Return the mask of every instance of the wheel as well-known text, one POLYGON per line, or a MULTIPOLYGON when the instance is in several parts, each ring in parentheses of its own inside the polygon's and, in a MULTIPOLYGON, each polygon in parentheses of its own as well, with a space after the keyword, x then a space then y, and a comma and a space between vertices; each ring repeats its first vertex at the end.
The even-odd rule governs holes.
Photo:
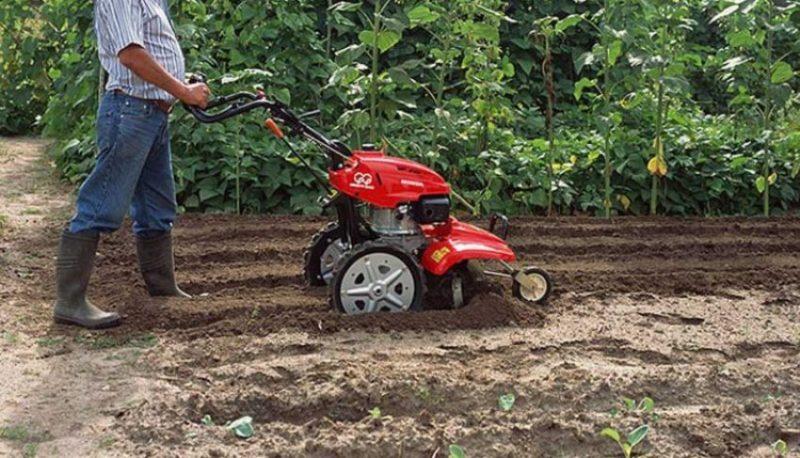
POLYGON ((343 236, 343 232, 336 222, 332 222, 315 234, 304 252, 304 276, 306 283, 310 286, 324 286, 330 284, 333 277, 333 270, 336 264, 343 254, 349 249, 349 245, 342 240, 343 236))
POLYGON ((468 304, 475 292, 475 280, 473 275, 467 266, 467 261, 453 267, 452 269, 444 275, 440 277, 434 276, 428 277, 427 294, 424 300, 426 307, 439 310, 444 309, 456 309, 461 308, 468 304))
POLYGON ((392 312, 417 311, 421 309, 424 292, 424 272, 414 256, 398 247, 377 241, 371 241, 360 244, 339 260, 331 286, 331 300, 334 307, 341 312, 350 315, 387 311, 392 312))
POLYGON ((541 269, 533 267, 527 267, 515 274, 513 280, 512 294, 517 298, 526 302, 537 304, 541 304, 545 303, 551 293, 553 284, 550 275, 545 271, 541 269))

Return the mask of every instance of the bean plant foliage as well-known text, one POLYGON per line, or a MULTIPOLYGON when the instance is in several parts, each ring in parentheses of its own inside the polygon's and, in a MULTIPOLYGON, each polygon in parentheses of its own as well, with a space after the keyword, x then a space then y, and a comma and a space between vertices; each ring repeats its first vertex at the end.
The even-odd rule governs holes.
MULTIPOLYGON (((590 214, 602 216, 651 213, 680 215, 781 214, 796 211, 800 197, 800 3, 796 0, 347 0, 171 0, 171 13, 190 71, 205 73, 215 94, 258 89, 300 111, 321 110, 313 121, 319 128, 355 147, 367 142, 385 146, 391 154, 412 158, 436 169, 451 182, 464 209, 477 212, 500 211, 516 214, 590 214)), ((78 186, 92 168, 96 152, 94 122, 103 76, 96 55, 91 0, 6 0, 0 7, 0 134, 40 132, 57 140, 51 154, 63 178, 78 186)), ((212 125, 201 125, 179 107, 170 119, 178 200, 184 211, 247 213, 317 213, 321 190, 310 173, 262 128, 263 115, 256 113, 212 125)), ((324 173, 325 161, 311 145, 292 139, 318 172, 324 173)))

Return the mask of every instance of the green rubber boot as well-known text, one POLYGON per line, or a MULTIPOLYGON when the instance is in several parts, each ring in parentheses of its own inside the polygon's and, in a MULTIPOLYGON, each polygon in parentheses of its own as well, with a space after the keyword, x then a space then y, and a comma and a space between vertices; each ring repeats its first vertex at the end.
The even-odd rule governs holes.
POLYGON ((148 293, 152 296, 168 296, 190 298, 191 296, 180 289, 176 283, 174 271, 174 258, 172 244, 172 237, 169 231, 156 236, 147 238, 136 236, 137 255, 139 260, 139 267, 145 282, 148 293))
POLYGON ((94 305, 86 299, 86 292, 94 265, 94 260, 99 238, 99 233, 84 233, 74 234, 65 230, 62 234, 56 266, 57 299, 54 308, 54 319, 57 323, 81 326, 90 329, 100 329, 120 325, 121 319, 117 313, 104 311, 94 305))

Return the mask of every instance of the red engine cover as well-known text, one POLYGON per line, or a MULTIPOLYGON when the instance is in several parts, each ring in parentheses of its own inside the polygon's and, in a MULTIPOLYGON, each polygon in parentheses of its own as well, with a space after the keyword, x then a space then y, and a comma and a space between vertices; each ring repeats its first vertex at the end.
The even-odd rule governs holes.
POLYGON ((339 191, 352 197, 382 208, 393 208, 402 203, 417 202, 422 196, 437 195, 449 195, 450 187, 440 175, 424 165, 402 158, 386 156, 383 152, 365 151, 355 151, 342 169, 329 171, 329 179, 332 186, 339 191))

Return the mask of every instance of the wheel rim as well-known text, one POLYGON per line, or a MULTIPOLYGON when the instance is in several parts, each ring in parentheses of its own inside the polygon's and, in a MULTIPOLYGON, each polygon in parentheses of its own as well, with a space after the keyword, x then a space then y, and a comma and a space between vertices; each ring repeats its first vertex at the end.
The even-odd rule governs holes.
POLYGON ((353 262, 344 273, 339 292, 342 307, 347 314, 355 314, 372 313, 380 311, 400 312, 408 310, 413 303, 416 293, 416 286, 413 275, 407 264, 399 257, 390 253, 381 252, 364 255, 353 262))
POLYGON ((517 281, 520 285, 519 290, 520 295, 524 300, 532 302, 538 302, 546 295, 548 288, 548 281, 541 273, 535 272, 525 273, 523 272, 518 274, 517 281))
POLYGON ((335 241, 330 241, 320 258, 320 275, 322 279, 326 284, 330 284, 334 275, 334 267, 338 261, 347 250, 348 248, 347 244, 340 239, 336 239, 335 241))

